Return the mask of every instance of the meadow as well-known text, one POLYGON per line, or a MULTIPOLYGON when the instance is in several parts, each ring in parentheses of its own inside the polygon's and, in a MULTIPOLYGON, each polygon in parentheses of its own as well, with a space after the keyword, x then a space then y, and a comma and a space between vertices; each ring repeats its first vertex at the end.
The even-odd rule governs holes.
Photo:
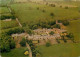
POLYGON ((74 39, 78 42, 80 42, 80 18, 79 20, 75 20, 71 21, 69 26, 67 26, 67 30, 72 33, 74 34, 74 39))
POLYGON ((6 13, 10 13, 8 8, 6 7, 0 7, 0 14, 6 13))
POLYGON ((13 20, 9 21, 2 21, 0 22, 1 24, 1 30, 4 29, 12 28, 15 27, 19 26, 16 20, 13 20))
POLYGON ((42 57, 76 57, 80 56, 80 43, 76 44, 70 43, 72 44, 68 43, 64 43, 66 44, 56 44, 49 47, 43 46, 39 46, 38 45, 37 50, 39 50, 39 52, 40 52, 42 57))
POLYGON ((24 53, 26 51, 27 47, 23 47, 19 48, 16 48, 11 50, 11 52, 5 53, 0 54, 3 56, 1 57, 27 57, 29 56, 25 56, 24 53))
POLYGON ((11 7, 15 12, 16 14, 14 15, 18 16, 19 19, 22 24, 24 23, 28 24, 27 23, 31 21, 34 22, 38 21, 37 20, 41 19, 44 20, 42 19, 48 20, 46 19, 50 20, 51 19, 56 20, 54 19, 59 19, 64 20, 65 19, 70 20, 71 19, 80 18, 79 8, 77 7, 70 7, 67 9, 59 7, 52 7, 48 5, 37 4, 33 3, 19 3, 15 4, 12 4, 11 7), (50 17, 50 13, 54 13, 53 19, 52 16, 51 15, 50 17), (45 10, 45 12, 42 11, 45 10), (38 8, 40 9, 37 9, 38 8))

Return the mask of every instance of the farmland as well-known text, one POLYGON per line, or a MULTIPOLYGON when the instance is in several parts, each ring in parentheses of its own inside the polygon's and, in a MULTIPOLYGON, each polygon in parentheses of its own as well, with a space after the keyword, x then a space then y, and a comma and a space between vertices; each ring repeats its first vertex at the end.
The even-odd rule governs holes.
POLYGON ((14 9, 14 11, 15 11, 17 16, 18 16, 19 19, 22 24, 25 23, 27 24, 29 21, 33 21, 34 22, 36 20, 43 19, 47 20, 48 18, 48 20, 53 19, 53 20, 58 19, 64 20, 65 19, 69 19, 67 20, 78 18, 80 17, 80 14, 78 10, 80 9, 76 8, 72 8, 66 9, 58 7, 52 7, 44 5, 37 4, 33 3, 23 3, 25 4, 22 3, 20 4, 15 4, 11 5, 12 9, 14 9), (51 12, 52 14, 52 12, 56 15, 52 18, 50 15, 51 12), (39 10, 37 10, 37 7, 39 7, 39 10), (45 10, 45 12, 42 12, 42 10, 45 10), (37 15, 37 16, 36 17, 36 15, 37 15))
POLYGON ((69 44, 59 44, 53 45, 49 47, 43 46, 38 46, 37 48, 40 52, 42 57, 53 57, 51 56, 56 57, 76 57, 80 56, 80 48, 79 50, 80 46, 80 43, 76 44, 72 44, 68 43, 69 44))
POLYGON ((14 20, 10 21, 1 21, 1 29, 6 29, 16 27, 18 26, 18 23, 14 20))
POLYGON ((3 52, 2 57, 27 57, 29 56, 25 56, 24 53, 27 48, 25 47, 20 47, 22 48, 17 48, 12 50, 12 51, 8 53, 4 53, 3 52))
POLYGON ((76 41, 80 41, 80 25, 79 27, 80 23, 80 20, 75 20, 71 21, 69 26, 66 28, 70 31, 68 32, 72 32, 74 35, 76 41))
MULTIPOLYGON (((2 1, 1 5, 4 5, 2 6, 0 6, 0 14, 6 18, 0 19, 0 33, 1 41, 0 39, 1 46, 0 48, 2 53, 0 55, 3 57, 30 57, 31 54, 33 57, 79 57, 80 55, 80 2, 70 2, 72 1, 65 2, 62 0, 55 1, 53 0, 45 0, 49 3, 42 2, 44 3, 38 1, 36 2, 31 2, 27 0, 2 0, 2 1), (25 52, 28 47, 29 54, 27 56, 23 53, 25 52), (64 27, 66 28, 61 28, 61 24, 64 27), (64 25, 64 23, 67 23, 67 25, 64 25), (36 39, 36 44, 32 42, 35 42, 36 39), (18 46, 19 44, 19 47, 15 47, 18 46), (12 16, 13 19, 11 19, 12 16), (60 22, 60 23, 57 22, 61 21, 60 22), (9 11, 11 10, 11 12, 9 11), (7 17, 5 17, 6 15, 7 17), (9 18, 7 18, 8 16, 9 18), (23 38, 23 42, 22 40, 23 38), (47 45, 48 43, 48 47, 47 45), (5 1, 7 2, 4 2, 5 1), (10 7, 10 10, 9 9, 10 7), (38 56, 37 55, 38 53, 38 56)), ((39 0, 41 1, 43 0, 39 0)))

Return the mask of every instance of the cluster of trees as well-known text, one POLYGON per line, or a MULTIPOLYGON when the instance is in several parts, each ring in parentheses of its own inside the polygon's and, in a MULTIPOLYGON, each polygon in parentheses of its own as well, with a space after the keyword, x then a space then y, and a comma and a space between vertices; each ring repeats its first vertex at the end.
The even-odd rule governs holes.
POLYGON ((55 33, 52 31, 48 34, 53 35, 55 33))
POLYGON ((0 38, 1 38, 0 41, 0 45, 1 43, 0 48, 0 52, 9 52, 10 50, 15 48, 15 42, 10 36, 6 35, 2 35, 0 38))
POLYGON ((40 56, 40 53, 37 49, 36 51, 36 47, 32 42, 32 40, 28 40, 26 39, 27 42, 31 48, 32 52, 32 56, 35 57, 40 56))
POLYGON ((26 40, 27 39, 23 38, 20 43, 20 45, 24 47, 25 45, 26 47, 26 40))
POLYGON ((20 27, 15 27, 17 28, 12 28, 2 32, 2 34, 9 35, 17 33, 21 33, 25 32, 24 29, 20 27))
POLYGON ((0 20, 11 19, 16 19, 16 17, 12 15, 11 16, 1 15, 0 18, 0 20))
POLYGON ((53 4, 50 4, 51 7, 55 7, 57 5, 53 4))
POLYGON ((64 26, 68 26, 69 25, 69 21, 67 20, 58 20, 58 22, 63 24, 64 26))
POLYGON ((66 35, 69 39, 73 39, 74 37, 75 36, 71 33, 69 33, 66 35))
POLYGON ((52 26, 56 24, 56 21, 50 20, 52 21, 49 20, 48 22, 47 20, 43 21, 39 20, 37 23, 29 25, 29 28, 33 30, 39 28, 39 27, 42 28, 49 28, 47 29, 52 28, 54 27, 52 26))

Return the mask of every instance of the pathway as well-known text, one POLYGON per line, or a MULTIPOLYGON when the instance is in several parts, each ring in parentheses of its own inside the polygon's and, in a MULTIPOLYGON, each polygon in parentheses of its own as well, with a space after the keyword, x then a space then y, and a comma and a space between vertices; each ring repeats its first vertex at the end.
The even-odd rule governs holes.
POLYGON ((19 21, 17 17, 16 20, 18 23, 21 28, 22 26, 22 25, 19 21))
POLYGON ((30 47, 28 43, 26 43, 26 45, 29 50, 29 57, 32 57, 32 52, 30 47))

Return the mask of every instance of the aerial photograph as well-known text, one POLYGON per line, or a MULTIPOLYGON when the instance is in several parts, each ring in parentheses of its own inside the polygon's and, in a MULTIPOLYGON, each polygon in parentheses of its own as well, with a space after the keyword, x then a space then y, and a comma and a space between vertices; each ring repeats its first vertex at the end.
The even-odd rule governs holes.
POLYGON ((0 0, 0 57, 80 57, 80 0, 0 0))

